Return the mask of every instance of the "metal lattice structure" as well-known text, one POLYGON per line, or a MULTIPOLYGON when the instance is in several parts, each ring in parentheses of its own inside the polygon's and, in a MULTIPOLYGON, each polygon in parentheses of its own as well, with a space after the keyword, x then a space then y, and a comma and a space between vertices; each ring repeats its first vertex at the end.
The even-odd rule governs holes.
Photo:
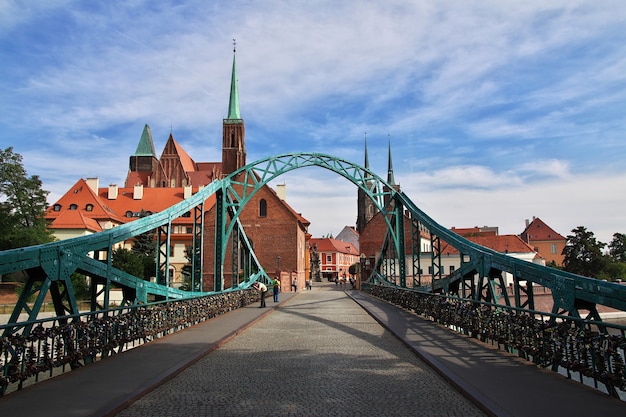
POLYGON ((600 320, 596 305, 604 305, 626 312, 626 288, 620 285, 575 275, 515 258, 478 245, 441 226, 424 213, 407 197, 368 169, 341 158, 317 153, 297 153, 272 156, 247 165, 223 179, 213 182, 185 200, 163 211, 96 234, 30 247, 0 252, 0 274, 24 271, 27 281, 9 323, 17 323, 20 314, 26 313, 31 321, 36 318, 46 295, 51 294, 57 317, 72 316, 79 312, 70 277, 75 271, 84 274, 92 279, 91 311, 106 308, 112 287, 122 287, 125 305, 141 304, 153 299, 177 300, 207 294, 202 292, 202 246, 204 226, 204 203, 210 197, 216 195, 215 272, 215 292, 246 288, 254 281, 269 279, 253 251, 239 220, 243 208, 257 191, 281 174, 300 168, 317 166, 337 173, 364 191, 383 217, 388 229, 381 248, 369 275, 369 282, 413 288, 456 295, 463 298, 493 302, 503 298, 506 305, 533 310, 533 283, 551 289, 554 300, 554 312, 580 317, 580 310, 588 311, 588 318, 600 320), (114 245, 146 232, 158 230, 157 283, 149 282, 112 267, 111 256, 114 245), (182 291, 169 287, 168 244, 172 220, 189 213, 194 217, 194 228, 192 267, 192 291, 182 291), (441 247, 443 241, 460 251, 461 267, 445 276, 441 261, 441 247), (244 277, 233 284, 233 288, 224 288, 222 268, 229 244, 234 255, 231 263, 234 270, 245 270, 244 277), (514 277, 513 296, 508 295, 503 277, 504 272, 514 277), (427 265, 431 271, 431 283, 421 284, 422 271, 427 265), (430 251, 424 253, 419 242, 425 235, 430 239, 430 251), (98 293, 104 295, 104 303, 96 302, 98 293), (32 296, 37 298, 32 306, 26 301, 32 296))

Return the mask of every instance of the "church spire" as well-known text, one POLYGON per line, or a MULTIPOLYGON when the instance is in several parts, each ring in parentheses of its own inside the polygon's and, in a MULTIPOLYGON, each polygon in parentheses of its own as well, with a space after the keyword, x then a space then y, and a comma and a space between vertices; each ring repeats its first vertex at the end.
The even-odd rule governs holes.
POLYGON ((388 171, 387 182, 392 186, 396 185, 395 182, 393 170, 392 160, 391 149, 390 141, 390 137, 389 135, 388 144, 388 171))
POLYGON ((367 140, 366 131, 365 134, 365 152, 364 167, 367 169, 371 168, 369 166, 368 150, 367 145, 367 140))
POLYGON ((241 119, 240 115, 239 104, 238 91, 236 71, 236 61, 235 57, 236 51, 236 42, 233 38, 233 60, 231 80, 230 95, 228 114, 227 119, 231 120, 236 119, 241 119))

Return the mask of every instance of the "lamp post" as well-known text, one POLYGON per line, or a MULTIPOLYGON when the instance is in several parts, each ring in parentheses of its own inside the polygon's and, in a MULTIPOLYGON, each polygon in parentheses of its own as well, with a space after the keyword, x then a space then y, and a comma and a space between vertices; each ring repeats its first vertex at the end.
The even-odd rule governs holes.
POLYGON ((360 269, 357 282, 357 289, 361 290, 361 283, 366 272, 365 269, 367 257, 364 253, 361 253, 359 258, 360 260, 360 269))

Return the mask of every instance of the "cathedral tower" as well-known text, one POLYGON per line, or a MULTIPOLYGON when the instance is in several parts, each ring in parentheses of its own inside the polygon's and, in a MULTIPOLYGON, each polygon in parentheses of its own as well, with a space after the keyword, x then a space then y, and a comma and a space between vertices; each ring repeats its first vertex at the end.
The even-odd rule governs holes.
POLYGON ((244 122, 240 115, 238 95, 235 55, 237 49, 233 48, 233 61, 228 116, 223 121, 222 167, 222 175, 226 176, 240 168, 246 165, 245 132, 245 127, 244 122))
MULTIPOLYGON (((370 221, 377 211, 373 201, 368 197, 364 191, 359 188, 358 192, 357 213, 357 217, 356 230, 360 235, 364 229, 366 224, 370 221)), ((369 169, 369 164, 367 144, 367 140, 365 136, 365 149, 364 168, 369 169)), ((369 174, 366 174, 365 179, 366 186, 370 188, 372 184, 369 174)))

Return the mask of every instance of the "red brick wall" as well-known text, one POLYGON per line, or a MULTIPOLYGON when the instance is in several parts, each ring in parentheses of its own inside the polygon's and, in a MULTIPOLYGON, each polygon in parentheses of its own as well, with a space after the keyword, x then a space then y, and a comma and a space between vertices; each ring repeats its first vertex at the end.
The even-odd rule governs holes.
MULTIPOLYGON (((280 269, 283 273, 296 272, 297 276, 304 280, 304 259, 299 259, 298 238, 304 240, 304 231, 300 230, 298 220, 269 187, 264 185, 251 199, 244 208, 240 216, 241 222, 248 237, 253 243, 255 252, 259 261, 270 277, 275 276, 278 271, 277 256, 280 256, 280 269), (267 217, 259 217, 259 204, 261 199, 265 199, 267 204, 267 217)), ((203 275, 203 290, 208 291, 214 291, 214 254, 215 224, 215 206, 207 214, 205 218, 205 231, 203 275)), ((224 269, 224 288, 231 287, 231 256, 229 250, 226 255, 224 269)))

